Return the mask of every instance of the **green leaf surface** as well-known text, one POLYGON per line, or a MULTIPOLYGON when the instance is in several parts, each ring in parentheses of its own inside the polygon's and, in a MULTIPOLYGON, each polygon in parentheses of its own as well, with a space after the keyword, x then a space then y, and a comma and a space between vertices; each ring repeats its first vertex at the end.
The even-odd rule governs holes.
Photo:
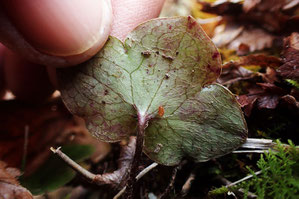
POLYGON ((84 118, 90 132, 102 141, 114 142, 135 134, 139 122, 149 122, 145 134, 145 141, 144 152, 152 159, 162 164, 169 165, 176 165, 183 157, 191 157, 198 161, 206 161, 211 158, 223 155, 233 150, 245 141, 247 134, 247 128, 241 111, 233 95, 226 89, 219 85, 209 85, 219 77, 221 69, 221 62, 219 53, 214 45, 203 31, 198 23, 191 17, 176 17, 155 19, 144 23, 135 28, 128 36, 124 43, 115 38, 111 37, 102 50, 90 60, 74 68, 60 69, 58 75, 63 100, 71 112, 84 118))
MULTIPOLYGON (((30 190, 32 194, 36 195, 41 194, 55 190, 60 187, 71 181, 75 177, 76 173, 63 161, 55 154, 51 154, 48 160, 36 171, 31 175, 21 180, 21 184, 29 190, 30 190)), ((94 151, 93 146, 89 145, 67 145, 63 146, 61 150, 70 157, 70 158, 79 163, 91 156, 94 151)))

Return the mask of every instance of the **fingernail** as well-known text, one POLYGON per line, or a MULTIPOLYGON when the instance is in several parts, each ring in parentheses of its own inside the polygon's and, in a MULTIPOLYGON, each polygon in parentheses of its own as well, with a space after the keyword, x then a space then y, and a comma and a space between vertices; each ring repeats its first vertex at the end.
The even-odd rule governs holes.
POLYGON ((28 42, 38 50, 47 54, 58 56, 71 56, 80 54, 97 45, 103 45, 109 36, 111 23, 112 23, 112 9, 110 0, 41 0, 37 1, 27 0, 12 0, 10 1, 3 1, 2 3, 8 15, 12 22, 28 42))

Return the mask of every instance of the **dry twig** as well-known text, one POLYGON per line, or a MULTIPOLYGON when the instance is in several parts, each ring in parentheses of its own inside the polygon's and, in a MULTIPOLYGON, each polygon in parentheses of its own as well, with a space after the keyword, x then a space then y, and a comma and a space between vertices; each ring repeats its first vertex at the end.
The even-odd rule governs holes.
POLYGON ((88 171, 75 162, 62 152, 59 146, 56 150, 52 147, 51 146, 51 151, 56 154, 65 162, 71 167, 78 173, 94 184, 100 185, 105 184, 116 184, 116 185, 120 184, 126 179, 128 175, 128 171, 131 165, 135 150, 135 146, 136 140, 134 137, 131 137, 128 145, 123 148, 119 159, 119 169, 111 173, 99 174, 96 175, 88 171))

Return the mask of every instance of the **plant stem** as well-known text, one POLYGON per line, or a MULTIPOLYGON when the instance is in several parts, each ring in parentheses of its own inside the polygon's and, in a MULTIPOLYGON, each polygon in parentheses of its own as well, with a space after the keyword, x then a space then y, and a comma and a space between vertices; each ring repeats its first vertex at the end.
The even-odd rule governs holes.
MULTIPOLYGON (((147 167, 139 173, 136 177, 137 182, 140 178, 141 178, 147 173, 158 165, 157 163, 153 163, 147 167)), ((119 191, 117 195, 115 195, 113 199, 117 199, 125 192, 126 188, 126 185, 121 191, 119 191)))
POLYGON ((129 199, 133 199, 136 188, 136 176, 138 169, 140 161, 142 154, 143 145, 144 141, 145 127, 146 129, 148 121, 147 118, 143 115, 139 115, 138 113, 138 128, 136 141, 136 145, 135 152, 133 160, 131 167, 129 178, 127 183, 126 196, 125 198, 129 199))
POLYGON ((27 155, 28 146, 29 130, 29 125, 25 125, 24 134, 24 140, 23 155, 21 165, 21 172, 24 172, 26 167, 26 163, 27 155))
POLYGON ((191 187, 191 185, 195 178, 195 175, 196 169, 193 169, 193 170, 190 174, 188 178, 182 187, 181 192, 181 196, 184 197, 187 195, 191 187))
POLYGON ((177 172, 180 167, 180 165, 179 165, 177 166, 173 169, 173 170, 170 182, 166 189, 159 197, 159 199, 162 199, 166 197, 167 195, 168 197, 168 195, 173 188, 177 173, 177 172))

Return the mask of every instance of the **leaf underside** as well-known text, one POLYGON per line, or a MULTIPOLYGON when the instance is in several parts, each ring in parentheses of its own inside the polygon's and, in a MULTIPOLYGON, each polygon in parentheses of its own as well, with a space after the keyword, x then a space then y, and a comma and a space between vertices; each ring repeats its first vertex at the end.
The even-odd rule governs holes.
POLYGON ((88 129, 94 136, 103 141, 114 142, 135 134, 138 124, 138 117, 149 121, 146 129, 144 151, 151 159, 165 165, 174 165, 179 163, 182 158, 190 157, 200 162, 223 155, 230 152, 242 144, 247 136, 247 129, 242 112, 232 93, 220 85, 211 83, 215 81, 221 72, 221 61, 217 49, 203 31, 198 23, 191 17, 176 17, 155 19, 141 24, 130 33, 124 43, 115 38, 111 37, 102 50, 90 60, 74 68, 58 70, 58 76, 63 100, 71 112, 84 118, 88 129))

